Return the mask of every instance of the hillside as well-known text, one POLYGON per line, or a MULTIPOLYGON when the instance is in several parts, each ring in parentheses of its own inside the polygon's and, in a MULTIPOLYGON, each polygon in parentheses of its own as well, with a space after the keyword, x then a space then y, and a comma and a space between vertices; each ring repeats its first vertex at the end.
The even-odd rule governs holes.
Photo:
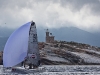
POLYGON ((46 43, 42 42, 41 44, 39 41, 39 48, 41 60, 41 64, 44 65, 100 65, 100 47, 93 46, 86 44, 79 43, 75 42, 71 42, 61 41, 60 42, 50 43, 46 43))
POLYGON ((74 42, 67 42, 63 41, 65 42, 51 43, 44 43, 45 47, 44 45, 44 48, 41 48, 40 51, 41 59, 41 63, 44 65, 65 65, 63 64, 68 65, 100 65, 100 49, 99 47, 91 46, 87 44, 78 43, 74 42))

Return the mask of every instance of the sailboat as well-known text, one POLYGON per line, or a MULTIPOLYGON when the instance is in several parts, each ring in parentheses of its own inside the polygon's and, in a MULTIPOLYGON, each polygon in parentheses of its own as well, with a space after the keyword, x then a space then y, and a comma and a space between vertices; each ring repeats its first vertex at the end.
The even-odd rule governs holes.
POLYGON ((13 67, 24 61, 24 62, 28 64, 30 69, 31 69, 33 65, 33 67, 38 67, 40 63, 40 57, 38 45, 37 32, 36 26, 35 22, 31 21, 32 22, 29 22, 23 25, 13 32, 9 38, 8 39, 5 46, 3 53, 3 66, 6 67, 13 67))

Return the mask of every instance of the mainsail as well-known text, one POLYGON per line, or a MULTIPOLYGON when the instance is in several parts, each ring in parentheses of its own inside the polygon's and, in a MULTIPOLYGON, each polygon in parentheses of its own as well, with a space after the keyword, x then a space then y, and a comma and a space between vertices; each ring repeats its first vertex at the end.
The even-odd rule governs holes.
POLYGON ((38 49, 37 37, 36 26, 34 22, 29 22, 23 25, 11 34, 11 35, 8 39, 5 46, 3 54, 3 63, 4 67, 12 67, 20 63, 25 60, 25 57, 29 57, 28 58, 28 63, 37 64, 37 63, 39 60, 39 53, 37 49, 38 49), (33 55, 34 59, 29 58, 30 57, 32 57, 33 55), (38 57, 38 61, 37 59, 38 57))
POLYGON ((35 22, 32 22, 30 27, 29 34, 29 42, 28 47, 27 58, 26 63, 30 64, 31 67, 31 65, 35 66, 39 66, 40 62, 40 57, 39 52, 38 45, 37 32, 35 22))

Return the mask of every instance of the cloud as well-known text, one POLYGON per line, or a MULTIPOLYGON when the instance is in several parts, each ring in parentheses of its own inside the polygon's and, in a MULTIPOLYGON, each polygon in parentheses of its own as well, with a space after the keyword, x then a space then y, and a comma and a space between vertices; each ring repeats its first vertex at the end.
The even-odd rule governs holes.
POLYGON ((28 21, 32 21, 31 20, 35 21, 37 26, 40 27, 48 28, 52 28, 69 27, 75 27, 91 32, 100 32, 100 20, 99 22, 100 16, 100 4, 99 6, 100 1, 98 0, 76 0, 78 1, 72 0, 27 0, 21 0, 17 1, 13 0, 9 0, 5 1, 0 1, 0 26, 12 28, 15 28, 20 26, 28 21))

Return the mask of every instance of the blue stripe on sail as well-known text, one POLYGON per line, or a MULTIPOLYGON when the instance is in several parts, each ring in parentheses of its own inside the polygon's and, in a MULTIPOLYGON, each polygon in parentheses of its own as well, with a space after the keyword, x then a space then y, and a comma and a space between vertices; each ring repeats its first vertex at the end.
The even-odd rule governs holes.
POLYGON ((23 61, 27 54, 28 46, 29 35, 29 31, 31 23, 32 22, 29 22, 23 25, 11 34, 11 35, 7 41, 4 49, 3 56, 3 63, 4 67, 10 67, 14 66, 23 61))

